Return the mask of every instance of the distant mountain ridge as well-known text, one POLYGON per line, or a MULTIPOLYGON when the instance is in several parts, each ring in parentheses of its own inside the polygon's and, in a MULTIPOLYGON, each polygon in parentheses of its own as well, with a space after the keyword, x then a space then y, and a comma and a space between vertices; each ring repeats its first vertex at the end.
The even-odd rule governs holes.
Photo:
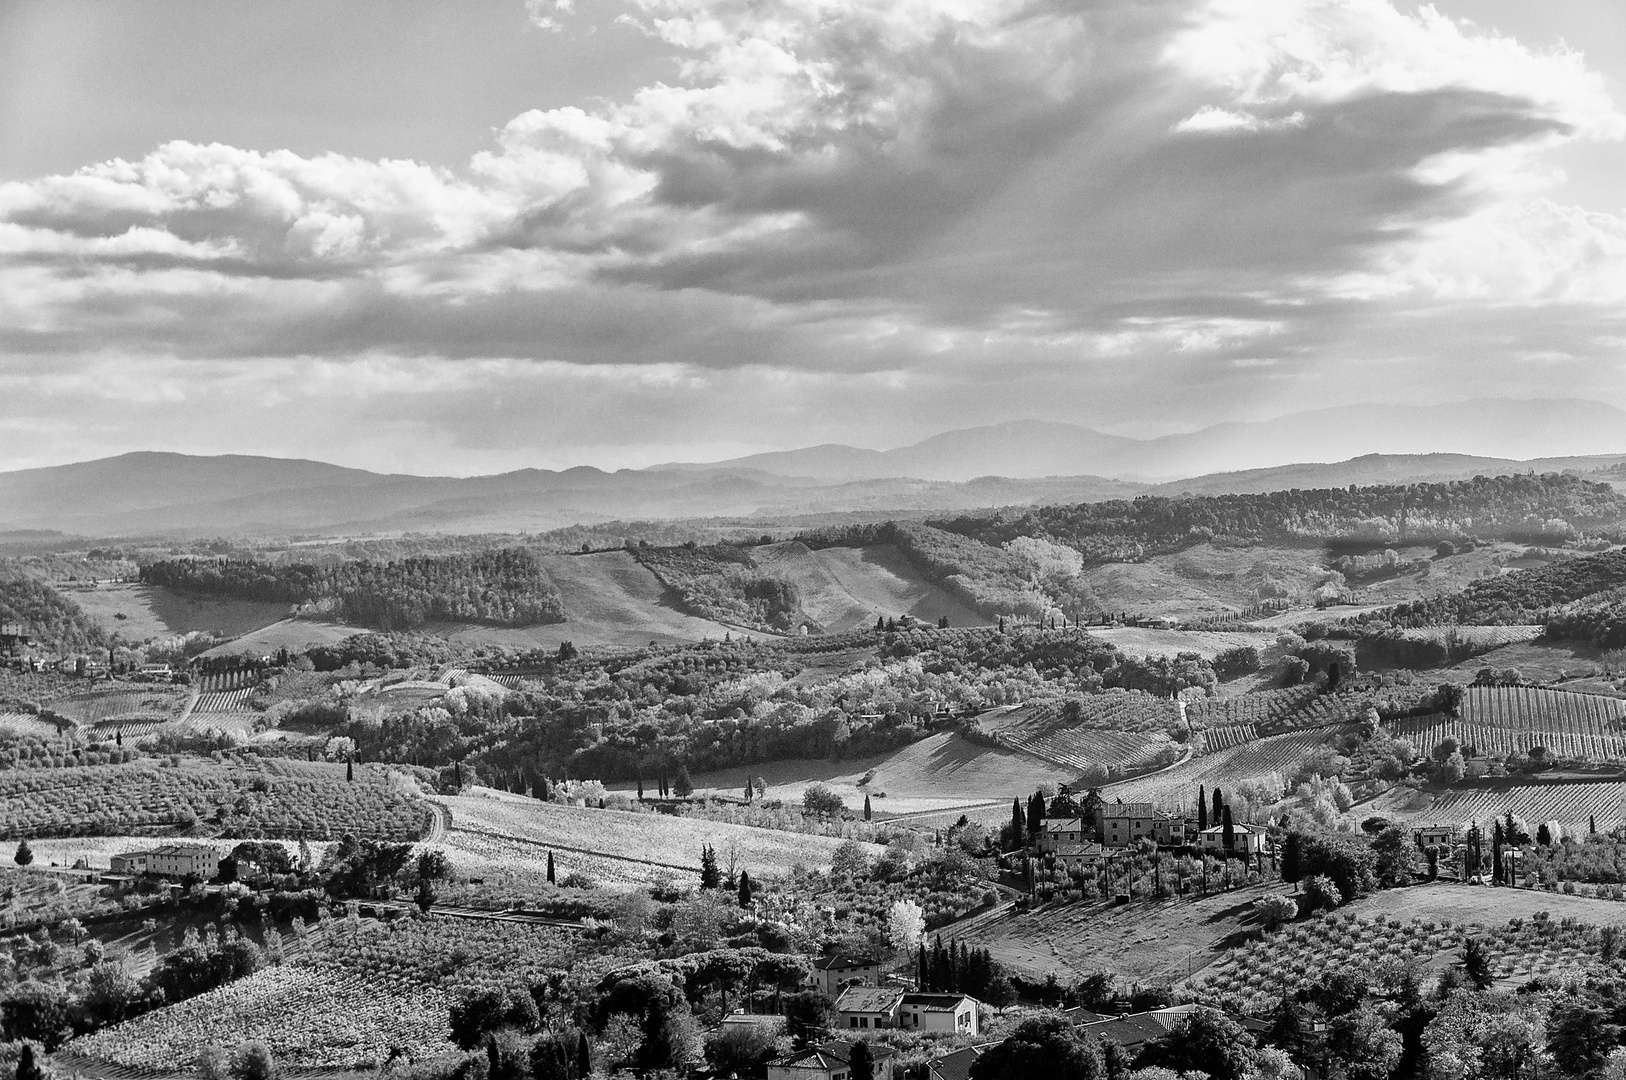
POLYGON ((1439 406, 1358 406, 1293 415, 1258 424, 1224 424, 1186 435, 1136 441, 1067 424, 1020 422, 944 433, 911 446, 885 451, 826 445, 707 464, 678 464, 611 472, 583 466, 561 471, 532 469, 468 478, 375 473, 311 460, 141 452, 67 465, 0 473, 0 531, 49 530, 89 537, 180 535, 340 535, 418 532, 459 533, 537 531, 603 521, 714 517, 771 518, 858 512, 918 516, 1037 504, 1066 504, 1153 494, 1214 494, 1444 480, 1525 471, 1598 470, 1626 462, 1626 412, 1598 402, 1490 402, 1439 406), (1563 457, 1472 453, 1472 446, 1496 439, 1517 451, 1535 446, 1563 457), (1379 452, 1359 440, 1403 446, 1437 436, 1441 444, 1414 452, 1379 452), (1113 475, 1186 477, 1161 481, 1106 478, 1113 475), (1468 450, 1443 451, 1453 440, 1468 450), (1350 449, 1337 457, 1316 451, 1350 449))
POLYGON ((755 455, 709 464, 668 464, 655 469, 684 470, 747 468, 784 476, 803 476, 825 481, 904 476, 943 481, 964 481, 986 475, 1025 478, 1067 475, 1089 475, 1158 482, 1184 477, 1270 468, 1293 462, 1335 462, 1367 455, 1421 455, 1448 453, 1506 460, 1626 453, 1626 411, 1601 402, 1578 399, 1511 400, 1490 399, 1428 406, 1366 404, 1337 407, 1289 415, 1262 422, 1225 422, 1194 432, 1143 440, 1107 435, 1082 426, 1052 422, 1020 421, 947 432, 909 446, 879 452, 835 444, 755 455))

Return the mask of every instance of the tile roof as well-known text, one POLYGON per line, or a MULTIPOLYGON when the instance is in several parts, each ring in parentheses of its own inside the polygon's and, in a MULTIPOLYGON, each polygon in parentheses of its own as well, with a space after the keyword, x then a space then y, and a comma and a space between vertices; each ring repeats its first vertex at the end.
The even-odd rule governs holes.
POLYGON ((975 1003, 975 999, 963 993, 906 993, 903 998, 903 1005, 917 1007, 931 1011, 954 1011, 960 1007, 962 1003, 969 1000, 975 1003))
MULTIPOLYGON (((814 1045, 771 1063, 775 1066, 813 1068, 827 1070, 848 1066, 853 1043, 833 1041, 814 1045)), ((871 1043, 870 1048, 873 1060, 880 1061, 893 1056, 896 1052, 893 1048, 881 1044, 871 1043)))
POLYGON ((1054 849, 1053 855, 1061 858, 1074 857, 1100 856, 1104 854, 1104 847, 1097 843, 1084 843, 1082 844, 1067 844, 1061 845, 1054 849))
POLYGON ((1081 831, 1086 828, 1081 817, 1069 818, 1043 819, 1041 823, 1045 832, 1076 831, 1081 831))
POLYGON ((929 1075, 937 1080, 969 1080, 971 1066, 979 1059, 989 1046, 996 1044, 986 1044, 969 1046, 929 1060, 927 1064, 929 1075))
POLYGON ((839 1012, 888 1012, 898 1004, 903 996, 903 991, 893 988, 884 988, 857 986, 852 986, 843 991, 837 999, 836 1008, 839 1012))
POLYGON ((879 966, 880 961, 874 958, 841 955, 821 957, 812 964, 816 970, 843 970, 879 966))
MULTIPOLYGON (((1191 1014, 1205 1007, 1194 1003, 1190 1003, 1147 1012, 1134 1013, 1090 1023, 1080 1023, 1080 1030, 1092 1032, 1111 1039, 1126 1050, 1134 1051, 1148 1043, 1160 1039, 1191 1014)), ((1268 1025, 1243 1017, 1231 1017, 1250 1031, 1265 1030, 1268 1025)))
POLYGON ((1102 818, 1145 818, 1166 817, 1153 804, 1144 802, 1102 804, 1102 818))

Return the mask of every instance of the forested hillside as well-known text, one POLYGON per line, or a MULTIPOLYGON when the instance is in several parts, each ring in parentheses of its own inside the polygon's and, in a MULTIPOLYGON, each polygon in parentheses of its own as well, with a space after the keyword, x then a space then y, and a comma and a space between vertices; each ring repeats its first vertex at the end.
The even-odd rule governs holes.
POLYGON ((758 571, 745 548, 727 544, 703 546, 694 544, 660 547, 645 544, 629 547, 632 553, 672 594, 678 607, 689 614, 713 620, 780 632, 811 622, 800 610, 800 600, 795 585, 758 571))
POLYGON ((8 628, 16 627, 46 648, 67 652, 80 652, 105 647, 107 640, 106 632, 86 616, 79 606, 44 582, 17 571, 0 567, 0 622, 8 628))
POLYGON ((1405 627, 1419 627, 1454 623, 1466 625, 1513 625, 1539 623, 1555 609, 1593 595, 1626 586, 1626 551, 1615 551, 1566 559, 1545 566, 1476 581, 1460 591, 1410 602, 1370 617, 1405 627))
POLYGON ((271 565, 255 561, 163 560, 141 568, 141 581, 190 593, 316 606, 325 613, 354 624, 382 629, 412 628, 434 621, 472 622, 503 626, 519 626, 563 621, 564 611, 557 592, 535 555, 521 547, 475 553, 411 558, 385 562, 361 560, 324 565, 302 564, 271 565))
POLYGON ((1579 534, 1619 529, 1626 516, 1626 498, 1609 486, 1566 474, 1504 476, 1443 483, 1183 498, 1154 497, 1017 510, 931 522, 935 527, 998 546, 1018 537, 1040 537, 1075 547, 1088 561, 1115 561, 1177 551, 1215 539, 1245 542, 1352 541, 1371 544, 1426 543, 1465 536, 1555 543, 1579 534))

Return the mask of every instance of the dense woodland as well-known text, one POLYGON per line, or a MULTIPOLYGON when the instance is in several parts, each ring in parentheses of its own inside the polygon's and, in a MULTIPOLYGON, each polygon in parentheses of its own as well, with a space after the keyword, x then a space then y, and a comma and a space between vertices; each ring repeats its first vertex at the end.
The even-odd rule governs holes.
POLYGON ((559 595, 534 553, 520 547, 469 554, 415 557, 385 563, 367 559, 323 565, 297 563, 273 565, 253 561, 186 559, 156 561, 141 568, 142 582, 188 592, 297 605, 314 605, 333 616, 353 624, 384 629, 408 629, 438 620, 510 626, 560 622, 565 618, 559 595))
POLYGON ((0 623, 8 629, 20 628, 38 644, 65 652, 83 652, 105 648, 109 640, 107 632, 88 616, 69 598, 33 576, 0 568, 0 623))
POLYGON ((680 609, 700 617, 781 632, 812 623, 800 610, 801 601, 795 585, 759 571, 746 548, 728 544, 703 546, 690 544, 667 547, 639 544, 628 549, 671 591, 680 609))
MULTIPOLYGON (((1539 567, 1475 581, 1462 590, 1405 603, 1365 618, 1369 622, 1384 622, 1403 627, 1420 627, 1455 623, 1462 625, 1515 625, 1541 623, 1552 610, 1626 585, 1626 551, 1613 551, 1564 559, 1539 567)), ((1569 623, 1560 623, 1560 636, 1580 636, 1569 631, 1569 623)))
POLYGON ((1618 528, 1626 515, 1626 498, 1607 485, 1573 476, 1529 474, 1443 483, 1178 498, 1145 496, 1136 499, 1008 511, 930 523, 996 547, 1018 537, 1042 537, 1075 547, 1090 561, 1115 561, 1173 552, 1217 538, 1248 543, 1338 541, 1378 545, 1399 543, 1430 544, 1459 537, 1504 538, 1536 543, 1558 542, 1576 535, 1618 528))

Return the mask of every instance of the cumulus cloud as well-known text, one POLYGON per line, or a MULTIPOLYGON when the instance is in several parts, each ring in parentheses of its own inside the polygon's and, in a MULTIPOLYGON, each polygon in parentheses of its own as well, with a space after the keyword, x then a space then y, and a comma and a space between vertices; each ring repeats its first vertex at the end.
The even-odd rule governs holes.
MULTIPOLYGON (((1540 52, 1423 10, 1405 15, 1383 0, 1105 0, 1087 5, 1016 0, 638 0, 632 22, 681 56, 680 77, 599 107, 535 110, 513 118, 465 169, 179 142, 68 174, 0 185, 0 341, 6 381, 39 401, 86 402, 111 362, 245 419, 260 388, 311 377, 364 403, 389 401, 422 445, 461 447, 502 433, 516 459, 540 442, 565 448, 533 413, 492 425, 477 408, 407 409, 388 386, 429 364, 445 401, 478 401, 488 381, 513 402, 569 401, 619 440, 699 445, 706 418, 754 414, 742 444, 859 437, 889 416, 914 426, 889 442, 949 425, 1057 411, 1068 400, 1185 417, 1315 401, 1314 380, 1329 373, 1350 384, 1403 357, 1417 386, 1448 370, 1486 308, 1521 306, 1526 348, 1495 351, 1496 380, 1515 386, 1535 355, 1577 357, 1601 395, 1626 396, 1608 356, 1626 280, 1626 220, 1551 203, 1542 153, 1567 140, 1622 138, 1626 125, 1600 77, 1572 52, 1540 52), (841 400, 853 378, 870 380, 866 406, 841 400), (1403 316, 1409 339, 1382 330, 1403 316)), ((575 13, 568 2, 529 0, 532 21, 552 30, 575 13)), ((14 404, 10 424, 36 414, 14 404)))

